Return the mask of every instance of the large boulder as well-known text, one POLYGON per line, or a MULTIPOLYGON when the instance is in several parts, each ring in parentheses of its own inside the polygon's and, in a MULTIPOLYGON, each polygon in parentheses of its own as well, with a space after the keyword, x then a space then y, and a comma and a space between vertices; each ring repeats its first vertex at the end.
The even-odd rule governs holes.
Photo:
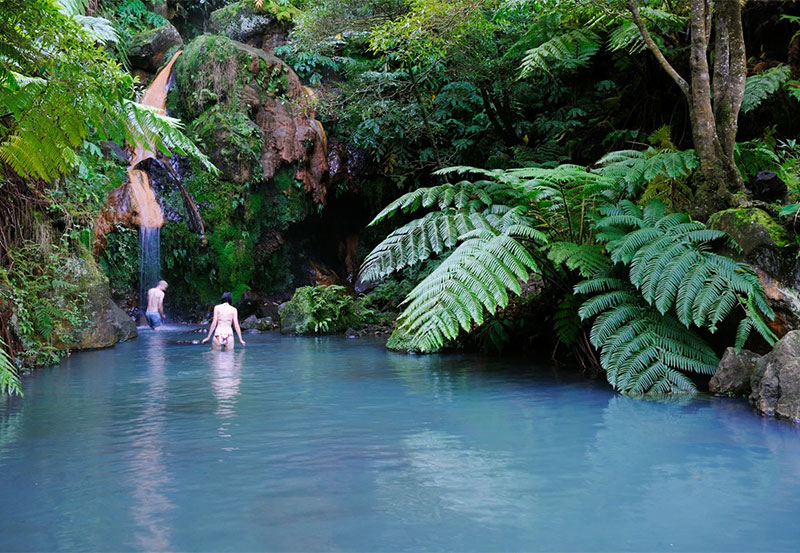
POLYGON ((226 36, 231 39, 270 51, 279 45, 285 43, 288 35, 287 27, 278 19, 277 15, 269 12, 264 8, 258 9, 251 0, 241 0, 212 12, 210 19, 210 26, 215 33, 226 36))
POLYGON ((177 29, 171 23, 163 26, 136 34, 131 39, 128 51, 128 57, 131 67, 151 73, 155 73, 162 65, 168 61, 167 55, 170 51, 182 46, 183 41, 177 29))
POLYGON ((796 423, 800 423, 800 331, 791 331, 776 343, 772 351, 758 360, 754 369, 751 380, 751 392, 749 399, 759 412, 765 415, 787 419, 796 423))
POLYGON ((709 385, 710 392, 719 395, 728 395, 745 396, 751 393, 751 380, 757 363, 761 356, 748 350, 743 350, 737 354, 734 348, 728 347, 724 354, 717 369, 711 379, 709 385))
POLYGON ((198 139, 205 144, 208 155, 221 171, 223 179, 238 183, 248 181, 256 175, 268 181, 276 177, 281 169, 292 168, 295 178, 303 183, 304 189, 318 205, 325 202, 328 169, 326 136, 321 124, 314 118, 313 95, 288 66, 274 55, 222 36, 202 35, 188 45, 176 65, 177 87, 184 118, 192 121, 192 128, 198 139))
POLYGON ((131 318, 114 303, 110 296, 109 281, 94 261, 88 257, 70 257, 63 264, 61 277, 64 281, 77 285, 78 292, 86 298, 80 305, 78 317, 82 322, 53 334, 62 337, 53 345, 59 349, 77 350, 110 347, 120 341, 126 341, 138 337, 137 328, 131 318))

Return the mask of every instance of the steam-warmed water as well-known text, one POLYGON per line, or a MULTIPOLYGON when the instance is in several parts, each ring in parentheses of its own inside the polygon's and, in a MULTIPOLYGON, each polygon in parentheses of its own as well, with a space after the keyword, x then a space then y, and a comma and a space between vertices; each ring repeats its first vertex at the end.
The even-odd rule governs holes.
POLYGON ((615 395, 604 385, 573 376, 560 376, 546 366, 467 355, 407 356, 386 352, 377 341, 338 338, 288 338, 275 335, 247 335, 248 346, 232 354, 174 343, 188 337, 176 329, 158 334, 144 328, 139 340, 107 350, 75 354, 59 366, 24 378, 25 399, 0 400, 0 550, 204 551, 796 551, 800 545, 800 433, 789 424, 755 417, 745 403, 706 397, 686 403, 642 402, 615 395))

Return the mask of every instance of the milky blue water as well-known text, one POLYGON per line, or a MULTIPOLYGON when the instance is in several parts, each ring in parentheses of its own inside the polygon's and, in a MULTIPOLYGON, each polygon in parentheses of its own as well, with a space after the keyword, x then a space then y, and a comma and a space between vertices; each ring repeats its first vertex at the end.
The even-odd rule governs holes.
POLYGON ((187 336, 175 330, 157 334, 143 328, 141 338, 113 349, 75 354, 60 365, 24 377, 25 399, 0 400, 0 550, 31 551, 618 551, 797 551, 800 547, 800 433, 791 425, 754 416, 746 403, 706 397, 685 403, 644 402, 617 396, 604 385, 539 364, 466 355, 408 356, 386 352, 380 342, 365 339, 281 337, 275 334, 247 335, 248 345, 232 354, 174 342, 187 336))

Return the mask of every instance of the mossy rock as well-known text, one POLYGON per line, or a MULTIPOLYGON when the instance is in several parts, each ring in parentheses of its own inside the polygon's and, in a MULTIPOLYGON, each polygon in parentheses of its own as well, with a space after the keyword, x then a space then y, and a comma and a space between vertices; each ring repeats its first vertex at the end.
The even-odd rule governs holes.
POLYGON ((80 305, 78 318, 84 320, 85 324, 63 329, 58 335, 63 337, 54 345, 60 349, 91 349, 109 347, 120 341, 125 341, 136 338, 138 334, 134 322, 111 299, 108 279, 90 256, 77 257, 66 258, 63 264, 61 278, 65 281, 77 286, 78 293, 85 294, 86 301, 80 305))
POLYGON ((732 208, 712 214, 708 220, 708 227, 727 232, 742 249, 742 254, 745 259, 749 259, 758 250, 765 248, 782 248, 789 244, 789 238, 785 229, 763 209, 754 208, 732 208))
POLYGON ((177 29, 171 23, 163 26, 136 34, 131 39, 128 51, 128 57, 131 67, 154 73, 168 60, 167 54, 176 51, 176 48, 183 45, 183 41, 177 29))
POLYGON ((214 32, 240 42, 248 42, 267 33, 276 22, 276 18, 272 14, 257 12, 251 1, 243 0, 214 11, 210 17, 210 25, 214 32))
POLYGON ((231 110, 246 113, 253 107, 271 99, 288 93, 299 95, 301 86, 295 75, 296 83, 289 81, 290 70, 286 64, 273 55, 223 36, 213 35, 201 35, 188 44, 176 65, 176 76, 183 113, 192 120, 214 105, 218 110, 231 110))

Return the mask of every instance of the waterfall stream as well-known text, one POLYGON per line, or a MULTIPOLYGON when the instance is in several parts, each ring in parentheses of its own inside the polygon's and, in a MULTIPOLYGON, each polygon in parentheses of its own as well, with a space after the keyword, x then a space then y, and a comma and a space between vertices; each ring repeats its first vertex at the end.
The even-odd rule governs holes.
MULTIPOLYGON (((153 190, 148 173, 136 167, 144 160, 155 158, 153 144, 135 144, 132 158, 127 170, 129 190, 131 196, 138 208, 140 228, 139 236, 140 252, 140 262, 139 305, 143 310, 146 305, 146 294, 148 289, 156 284, 160 277, 160 229, 165 223, 164 217, 153 190)), ((159 72, 137 102, 155 108, 162 113, 166 113, 166 98, 174 65, 181 52, 179 50, 159 72)))

